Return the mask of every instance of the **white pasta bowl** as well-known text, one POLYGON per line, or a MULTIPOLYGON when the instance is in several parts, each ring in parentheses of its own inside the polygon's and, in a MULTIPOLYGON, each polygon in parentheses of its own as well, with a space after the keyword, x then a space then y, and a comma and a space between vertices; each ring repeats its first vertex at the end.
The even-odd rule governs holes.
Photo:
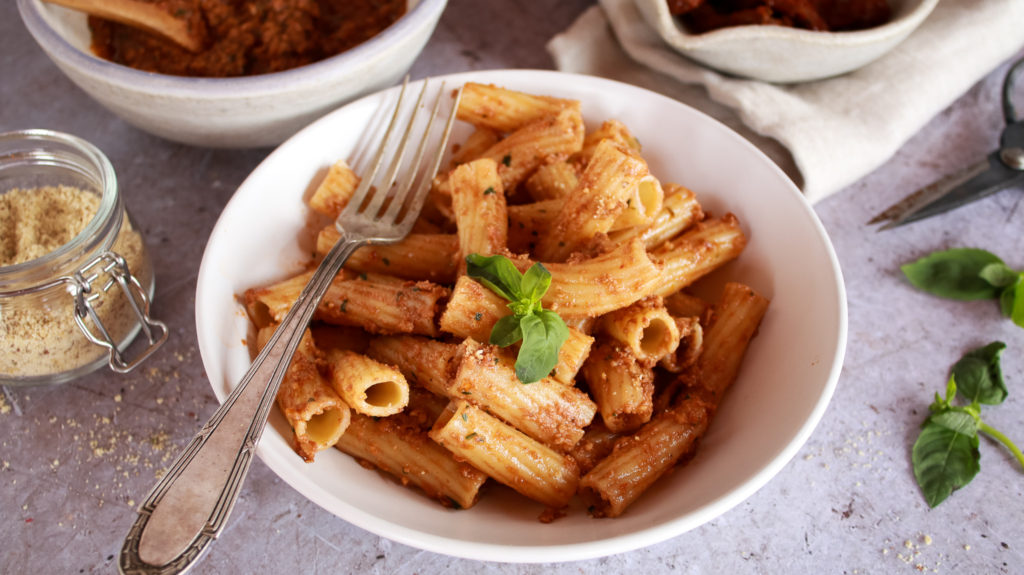
POLYGON ((194 78, 145 72, 99 58, 90 51, 91 37, 84 14, 37 0, 17 0, 25 26, 48 56, 77 86, 110 111, 136 127, 170 140, 198 146, 225 148, 251 148, 277 145, 317 118, 345 102, 396 83, 406 73, 430 37, 446 5, 446 0, 410 0, 406 15, 368 41, 340 54, 302 67, 269 74, 232 78, 194 78))
MULTIPOLYGON (((617 519, 593 519, 577 501, 566 516, 546 525, 538 522, 542 507, 506 489, 492 487, 474 508, 453 511, 360 465, 337 450, 320 451, 314 464, 303 463, 290 446, 291 429, 276 410, 258 449, 259 456, 277 474, 306 497, 350 523, 387 538, 430 551, 484 560, 516 562, 545 562, 575 560, 623 552, 678 536, 724 513, 754 493, 783 468, 805 442, 827 407, 840 372, 847 330, 845 290, 836 258, 823 226, 793 183, 761 152, 716 121, 676 101, 636 87, 597 78, 541 71, 492 71, 443 77, 452 86, 471 80, 541 94, 579 99, 589 128, 613 117, 624 122, 640 140, 653 174, 665 181, 677 181, 695 191, 706 209, 716 214, 736 213, 751 242, 742 256, 705 280, 713 286, 732 278, 746 283, 773 301, 741 369, 692 462, 665 477, 617 519)), ((392 90, 356 101, 320 119, 275 150, 239 187, 212 232, 199 272, 196 302, 196 319, 200 352, 215 395, 223 400, 249 366, 250 325, 236 295, 296 273, 309 256, 308 246, 302 241, 310 215, 302 199, 330 164, 360 148, 360 135, 396 96, 392 90)), ((467 126, 456 126, 455 142, 469 133, 467 126)))
POLYGON ((823 32, 777 26, 757 25, 735 26, 698 34, 689 32, 683 24, 670 14, 666 0, 634 0, 645 20, 669 46, 685 56, 719 71, 752 79, 781 83, 805 82, 832 77, 857 69, 877 59, 900 43, 919 26, 938 4, 938 0, 890 0, 892 19, 883 25, 857 31, 823 32))

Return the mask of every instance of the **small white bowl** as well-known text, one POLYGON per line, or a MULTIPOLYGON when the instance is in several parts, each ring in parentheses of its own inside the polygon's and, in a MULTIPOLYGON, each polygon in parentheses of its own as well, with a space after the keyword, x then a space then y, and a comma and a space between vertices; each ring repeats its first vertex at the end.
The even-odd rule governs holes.
POLYGON ((875 60, 900 43, 916 29, 937 5, 938 0, 891 0, 892 18, 887 24, 863 30, 842 32, 823 32, 777 26, 759 25, 728 27, 700 34, 689 33, 681 22, 670 14, 666 0, 634 0, 645 19, 672 48, 690 58, 719 71, 762 81, 781 83, 805 82, 836 76, 859 68, 875 60))
MULTIPOLYGON (((540 94, 579 99, 590 129, 613 117, 623 122, 643 145, 643 155, 656 177, 688 186, 711 213, 735 212, 751 241, 741 257, 702 281, 717 285, 729 279, 745 282, 772 302, 746 357, 739 378, 729 390, 693 462, 667 475, 618 519, 591 519, 580 501, 575 501, 568 515, 546 526, 537 520, 544 508, 506 489, 493 489, 473 508, 455 512, 362 466, 336 449, 322 451, 310 465, 294 454, 288 424, 276 409, 256 452, 277 475, 312 501, 354 525, 399 542, 432 551, 481 560, 513 562, 561 562, 603 556, 634 549, 680 535, 726 512, 768 482, 798 451, 824 413, 839 376, 845 349, 848 314, 842 275, 827 234, 803 195, 774 163, 750 143, 711 118, 679 102, 640 88, 595 77, 529 70, 469 72, 440 78, 453 87, 470 80, 540 94)), ((396 88, 358 100, 322 118, 272 152, 241 185, 220 216, 204 252, 196 289, 196 321, 200 353, 214 393, 222 402, 248 368, 250 325, 237 296, 246 290, 297 273, 310 254, 300 240, 310 216, 302 195, 339 158, 353 159, 366 146, 364 132, 380 123, 380 113, 392 104, 396 88)), ((459 121, 452 138, 461 143, 471 130, 459 121)))
POLYGON ((143 130, 174 141, 206 147, 237 148, 265 147, 279 144, 313 120, 349 100, 394 84, 406 73, 433 32, 447 0, 410 0, 407 14, 373 38, 336 56, 292 70, 254 76, 231 78, 193 78, 150 73, 119 65, 95 56, 90 49, 91 38, 85 14, 35 0, 18 0, 18 7, 27 29, 55 64, 80 88, 115 114, 143 130))

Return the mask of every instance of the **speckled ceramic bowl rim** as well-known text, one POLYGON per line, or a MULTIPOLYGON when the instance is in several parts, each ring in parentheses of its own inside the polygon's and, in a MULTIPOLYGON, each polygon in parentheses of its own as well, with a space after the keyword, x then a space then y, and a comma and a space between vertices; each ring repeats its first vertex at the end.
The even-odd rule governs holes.
MULTIPOLYGON (((871 44, 903 33, 909 28, 915 27, 933 11, 940 0, 906 0, 910 2, 916 2, 917 6, 899 15, 883 25, 856 31, 824 32, 770 25, 754 25, 729 27, 699 34, 687 33, 682 25, 672 25, 674 40, 678 47, 688 49, 709 48, 717 44, 753 39, 773 39, 825 46, 845 45, 850 46, 871 44)), ((664 8, 664 13, 668 14, 667 3, 664 8)))
POLYGON ((157 74, 138 70, 108 61, 77 49, 49 25, 40 13, 41 0, 18 0, 18 5, 23 21, 33 35, 50 50, 60 53, 61 57, 74 66, 85 69, 94 75, 105 77, 110 83, 129 88, 133 91, 184 97, 199 95, 203 97, 229 98, 265 94, 273 94, 319 83, 324 75, 340 68, 357 68, 360 62, 371 60, 374 54, 384 52, 389 45, 397 44, 405 36, 414 32, 423 22, 444 9, 447 0, 421 0, 396 22, 369 40, 342 53, 308 65, 284 71, 254 76, 226 78, 200 78, 157 74))

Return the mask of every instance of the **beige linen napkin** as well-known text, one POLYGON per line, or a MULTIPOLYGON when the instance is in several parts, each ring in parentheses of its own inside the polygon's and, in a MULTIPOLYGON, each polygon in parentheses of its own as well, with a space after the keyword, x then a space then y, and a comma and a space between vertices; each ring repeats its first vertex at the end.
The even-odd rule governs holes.
POLYGON ((703 67, 672 50, 645 21, 632 0, 601 0, 565 31, 549 41, 548 48, 559 70, 607 77, 652 89, 698 108, 740 132, 782 166, 801 186, 812 203, 849 185, 885 162, 921 127, 1024 45, 1024 0, 942 0, 920 28, 888 54, 861 69, 836 78, 794 85, 777 85, 723 75, 703 67))

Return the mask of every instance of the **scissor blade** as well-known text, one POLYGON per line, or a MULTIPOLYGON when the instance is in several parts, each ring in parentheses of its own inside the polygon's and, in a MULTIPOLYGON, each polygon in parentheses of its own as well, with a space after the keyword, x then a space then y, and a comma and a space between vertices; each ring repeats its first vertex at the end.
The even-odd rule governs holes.
POLYGON ((901 222, 904 217, 935 201, 949 193, 952 189, 956 187, 989 168, 989 158, 984 158, 976 163, 946 175, 931 183, 915 191, 884 210, 869 221, 868 225, 884 222, 901 222))
POLYGON ((1024 172, 1014 170, 1003 164, 999 157, 999 152, 994 152, 983 161, 942 179, 922 189, 904 209, 887 224, 881 227, 880 231, 923 219, 951 210, 1016 184, 1024 183, 1024 172))

